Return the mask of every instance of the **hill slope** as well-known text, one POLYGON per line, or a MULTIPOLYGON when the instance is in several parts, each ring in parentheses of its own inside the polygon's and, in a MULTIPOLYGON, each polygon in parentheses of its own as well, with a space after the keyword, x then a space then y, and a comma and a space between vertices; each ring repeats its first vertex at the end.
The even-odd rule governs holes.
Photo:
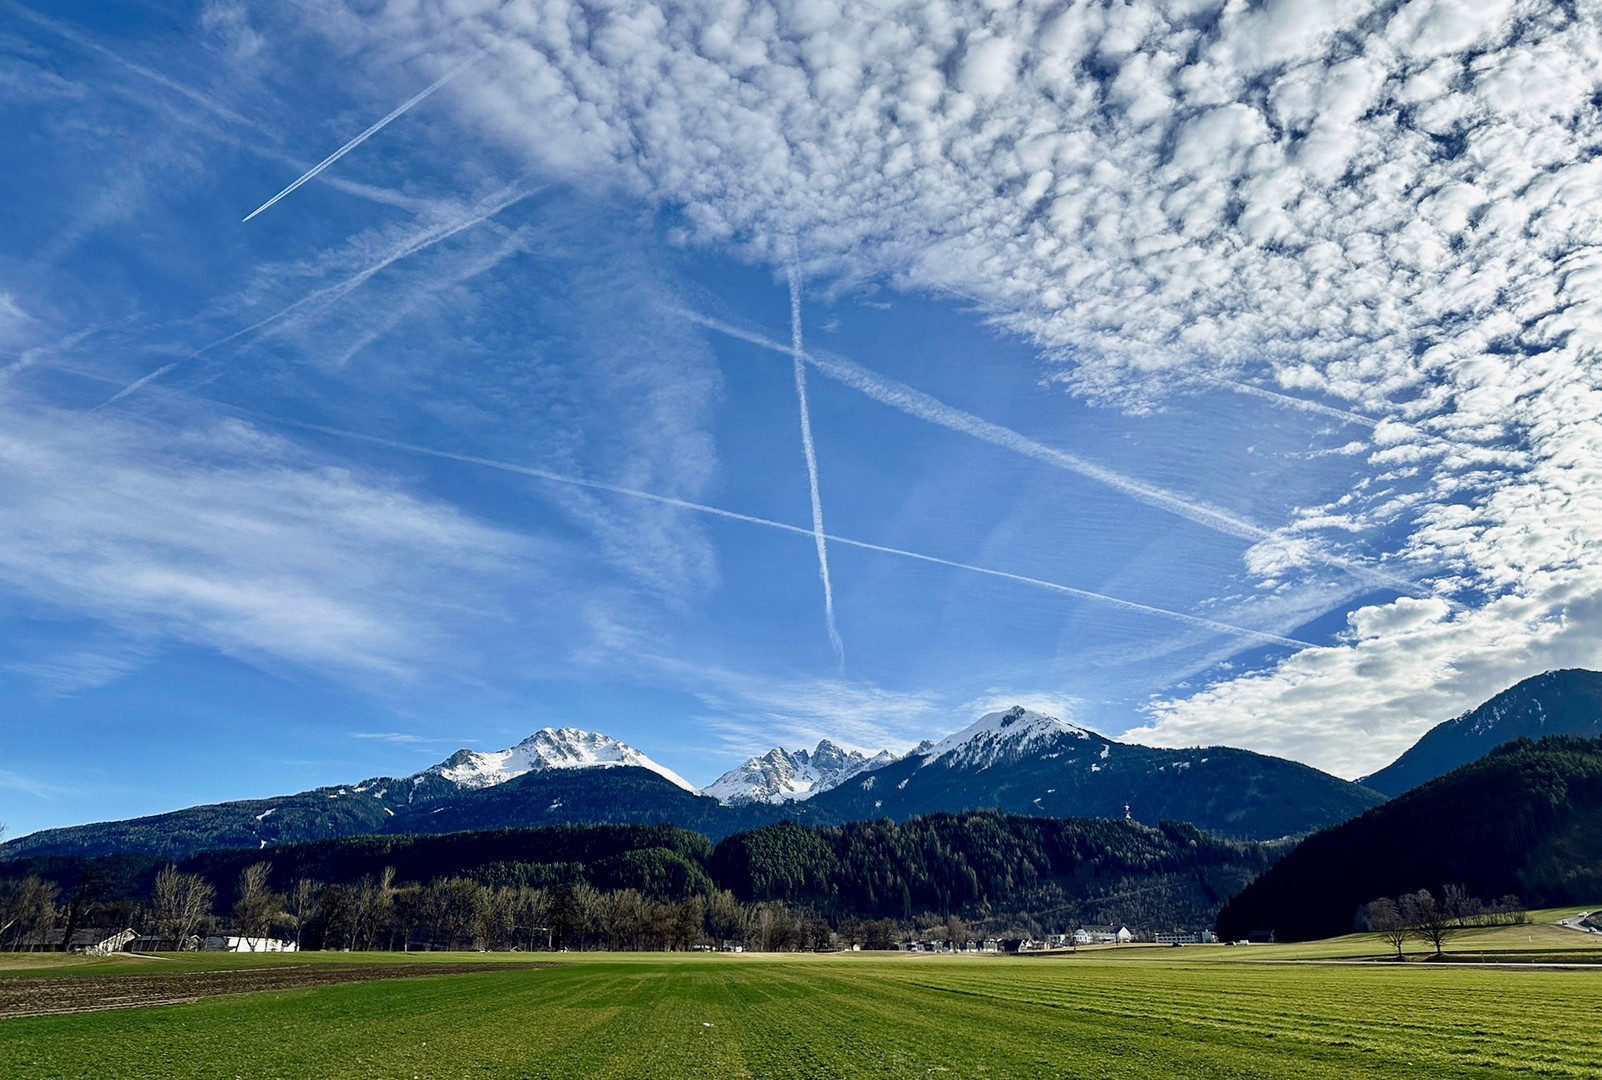
POLYGON ((1520 737, 1535 739, 1550 735, 1602 736, 1602 673, 1578 668, 1548 672, 1523 680, 1474 709, 1431 729, 1390 765, 1358 782, 1391 797, 1479 758, 1497 746, 1520 737))
POLYGON ((1602 740, 1555 736, 1536 742, 1520 739, 1353 819, 1307 838, 1222 910, 1217 927, 1226 938, 1271 928, 1283 940, 1303 940, 1350 932, 1357 907, 1375 898, 1426 889, 1439 896, 1445 884, 1464 885, 1469 894, 1490 899, 1513 893, 1533 907, 1588 901, 1602 894, 1602 740))
POLYGON ((1201 927, 1223 901, 1264 869, 1274 855, 1269 845, 1222 841, 1181 823, 1166 822, 1156 827, 1121 820, 1036 818, 981 812, 961 814, 938 813, 899 824, 880 821, 817 828, 781 823, 727 837, 715 849, 707 867, 714 880, 743 900, 784 900, 835 918, 846 916, 907 918, 919 912, 972 916, 994 911, 1027 912, 1054 928, 1117 921, 1148 928, 1201 927))

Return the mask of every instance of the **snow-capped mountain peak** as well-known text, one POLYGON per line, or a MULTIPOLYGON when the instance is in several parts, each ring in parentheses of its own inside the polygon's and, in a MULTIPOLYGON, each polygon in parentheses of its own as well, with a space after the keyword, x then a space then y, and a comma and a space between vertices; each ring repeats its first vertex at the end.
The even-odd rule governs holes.
POLYGON ((633 748, 607 735, 569 728, 544 728, 515 746, 496 752, 480 752, 464 749, 414 777, 414 785, 438 778, 464 789, 480 789, 498 785, 526 773, 554 769, 604 768, 622 766, 637 766, 653 771, 685 790, 694 791, 694 787, 675 773, 633 748))
POLYGON ((775 803, 804 800, 832 788, 862 772, 878 768, 897 759, 886 750, 871 757, 859 751, 844 749, 824 738, 812 751, 775 748, 758 757, 754 757, 720 777, 702 791, 729 806, 756 802, 775 803))
POLYGON ((987 714, 967 727, 937 742, 923 752, 925 766, 944 759, 948 766, 982 769, 1038 751, 1051 743, 1064 738, 1107 741, 1089 730, 1045 714, 1016 706, 1005 711, 987 714))

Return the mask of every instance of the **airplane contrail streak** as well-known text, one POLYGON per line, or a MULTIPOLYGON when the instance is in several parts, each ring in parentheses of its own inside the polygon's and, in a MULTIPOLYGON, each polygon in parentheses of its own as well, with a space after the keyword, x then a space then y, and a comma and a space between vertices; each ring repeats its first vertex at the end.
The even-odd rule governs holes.
POLYGON ((1372 428, 1378 425, 1379 421, 1370 417, 1273 391, 1246 383, 1230 382, 1225 384, 1232 390, 1243 395, 1258 397, 1290 408, 1325 416, 1347 423, 1362 425, 1372 428))
POLYGON ((171 79, 156 71, 132 61, 67 25, 37 13, 23 4, 13 2, 6 5, 24 18, 87 51, 92 51, 181 96, 213 115, 240 125, 260 129, 261 125, 222 105, 213 98, 171 79))
MULTIPOLYGON (((1255 542, 1270 537, 1270 530, 1218 510, 1186 499, 1070 453, 1050 447, 1020 433, 954 407, 916 389, 883 376, 844 358, 807 353, 804 360, 822 373, 853 388, 875 400, 913 416, 1093 479, 1129 496, 1225 534, 1255 542)), ((683 308, 672 310, 699 325, 772 351, 790 354, 792 349, 763 336, 683 308)))
MULTIPOLYGON (((763 527, 810 538, 816 536, 812 529, 673 497, 479 456, 445 451, 382 437, 237 409, 242 413, 270 423, 391 448, 413 454, 475 465, 564 485, 606 492, 724 519, 763 527)), ((824 534, 827 542, 985 575, 1133 612, 1164 618, 1231 637, 1243 637, 1296 649, 1319 647, 1312 642, 1252 629, 1027 576, 832 534, 824 534)))
POLYGON ((385 268, 488 220, 534 192, 527 190, 506 189, 491 199, 480 203, 470 215, 425 230, 390 252, 385 257, 341 281, 314 291, 250 325, 207 343, 189 354, 139 378, 90 411, 97 411, 128 397, 182 365, 199 357, 213 349, 267 327, 307 305, 319 300, 336 301, 344 298, 385 268))
MULTIPOLYGON (((881 403, 918 418, 957 431, 1102 483, 1132 498, 1224 534, 1257 544, 1276 535, 1262 526, 1138 480, 1078 456, 1041 443, 1025 435, 949 405, 929 395, 844 358, 807 352, 804 359, 815 369, 881 403)), ((709 329, 768 350, 788 354, 793 350, 762 335, 682 307, 669 307, 672 312, 709 329)), ((1406 591, 1421 589, 1416 582, 1329 555, 1316 555, 1319 560, 1366 580, 1406 591)))
POLYGON ((806 381, 806 354, 803 346, 799 270, 793 257, 788 269, 788 278, 791 320, 791 349, 795 385, 798 399, 802 447, 808 473, 813 531, 823 589, 827 633, 839 665, 843 667, 844 661, 843 643, 837 630, 821 502, 818 467, 810 420, 806 381))
MULTIPOLYGON (((80 48, 101 55, 150 82, 179 96, 205 112, 232 125, 249 129, 254 132, 276 138, 271 128, 222 105, 213 97, 130 60, 114 51, 64 25, 42 16, 15 2, 6 5, 37 25, 54 33, 80 48)), ((428 200, 409 197, 402 193, 337 177, 323 177, 322 182, 345 193, 416 213, 429 208, 428 200)), ((214 137, 243 150, 298 169, 306 168, 305 163, 289 155, 223 129, 210 132, 214 137)), ((142 103, 145 99, 134 97, 142 103)))
POLYGON ((275 204, 302 185, 315 177, 329 166, 478 62, 489 50, 482 50, 467 61, 453 69, 339 148, 262 205, 243 218, 241 222, 247 222, 275 204))

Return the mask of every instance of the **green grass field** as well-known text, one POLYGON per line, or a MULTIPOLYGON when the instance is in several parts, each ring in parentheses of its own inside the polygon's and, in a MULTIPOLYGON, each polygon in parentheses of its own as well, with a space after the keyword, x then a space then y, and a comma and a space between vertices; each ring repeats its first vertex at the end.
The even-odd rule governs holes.
MULTIPOLYGON (((1306 953, 1311 946, 1141 950, 1062 957, 562 955, 560 967, 537 969, 503 955, 189 956, 168 960, 35 958, 0 974, 2 980, 292 964, 477 959, 480 972, 209 998, 188 1004, 0 1021, 0 1075, 8 1077, 616 1077, 1128 1077, 1461 1077, 1602 1075, 1602 969, 1567 971, 1408 965, 1273 964, 1306 953)), ((1348 954, 1365 939, 1341 939, 1348 954)))

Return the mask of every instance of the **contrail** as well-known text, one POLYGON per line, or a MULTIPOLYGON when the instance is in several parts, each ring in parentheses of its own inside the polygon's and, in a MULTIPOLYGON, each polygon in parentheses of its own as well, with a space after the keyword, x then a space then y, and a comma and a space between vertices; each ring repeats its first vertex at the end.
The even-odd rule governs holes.
MULTIPOLYGON (((854 362, 839 357, 805 353, 803 359, 824 374, 851 387, 873 399, 912 416, 982 440, 1097 481, 1124 494, 1227 535, 1256 542, 1272 536, 1269 530, 1220 510, 1190 501, 1065 451, 1050 447, 1018 432, 956 408, 907 385, 878 374, 854 362)), ((760 335, 680 307, 671 309, 696 324, 775 352, 792 353, 793 349, 760 335)))
POLYGON ((345 144, 302 175, 288 186, 241 220, 246 223, 316 176, 333 163, 482 59, 488 50, 482 50, 467 61, 447 73, 345 144))
MULTIPOLYGON (((413 297, 425 297, 457 286, 493 268, 511 256, 530 249, 531 237, 536 233, 532 227, 525 225, 514 229, 501 228, 505 235, 495 249, 445 278, 431 280, 422 288, 413 293, 413 297)), ((408 305, 398 306, 387 315, 378 326, 365 333, 333 360, 334 366, 342 366, 350 362, 358 353, 389 333, 415 313, 408 305)))
POLYGON ((1372 428, 1378 425, 1379 421, 1373 418, 1258 387, 1250 384, 1232 381, 1224 384, 1239 394, 1262 398, 1284 406, 1329 417, 1347 423, 1362 425, 1372 428))
MULTIPOLYGON (((131 60, 66 26, 45 17, 16 2, 6 5, 37 25, 54 33, 82 49, 94 52, 126 68, 143 78, 181 97, 211 115, 235 125, 272 137, 277 135, 270 127, 223 106, 212 97, 131 60)), ((428 200, 409 197, 401 193, 379 187, 337 177, 325 177, 322 182, 345 193, 416 213, 429 208, 428 200)), ((305 163, 289 155, 225 131, 209 133, 228 144, 297 169, 305 169, 305 163)), ((135 101, 145 104, 145 99, 134 96, 135 101)))
POLYGON ((535 191, 507 189, 490 199, 482 202, 468 216, 427 229, 390 252, 385 257, 344 280, 311 292, 276 312, 250 325, 207 343, 186 356, 165 365, 132 382, 92 410, 97 411, 128 397, 182 365, 199 357, 215 348, 262 329, 307 305, 320 300, 337 301, 348 295, 385 268, 488 220, 535 191))
POLYGON ((173 80, 158 72, 129 60, 109 48, 82 34, 69 26, 44 16, 21 4, 12 2, 5 5, 31 22, 56 34, 82 49, 95 52, 155 83, 184 97, 204 110, 228 121, 260 130, 261 125, 225 107, 211 97, 173 80))
MULTIPOLYGON (((347 430, 271 416, 235 408, 240 413, 274 424, 363 442, 428 457, 471 464, 564 485, 611 493, 719 518, 751 524, 810 538, 816 537, 812 529, 677 498, 478 456, 455 453, 347 430)), ((1213 632, 1235 637, 1245 637, 1294 649, 1315 648, 1315 643, 1222 622, 1032 577, 826 533, 827 542, 985 575, 1142 614, 1161 617, 1213 632)))
POLYGON ((823 587, 827 633, 840 667, 844 664, 843 644, 836 625, 821 503, 818 467, 810 421, 806 382, 806 355, 803 345, 801 315, 801 296, 799 274, 796 258, 792 257, 788 270, 791 323, 791 349, 795 385, 798 399, 802 447, 808 473, 813 531, 819 566, 819 574, 823 587))
MULTIPOLYGON (((815 369, 881 403, 918 418, 1095 480, 1136 500, 1174 514, 1225 535, 1256 543, 1275 536, 1271 530, 1213 507, 1200 504, 1078 456, 1041 443, 1025 435, 949 405, 925 393, 838 356, 806 352, 805 361, 815 369)), ((794 350, 761 335, 681 307, 668 307, 673 313, 720 333, 772 351, 789 354, 794 350)), ((1421 587, 1415 582, 1328 555, 1315 553, 1317 559, 1361 578, 1405 590, 1417 590, 1421 587)))
POLYGON ((51 354, 70 349, 100 329, 98 324, 69 334, 51 345, 33 347, 25 350, 9 365, 0 369, 0 383, 4 383, 17 373, 40 364, 42 358, 51 354))

